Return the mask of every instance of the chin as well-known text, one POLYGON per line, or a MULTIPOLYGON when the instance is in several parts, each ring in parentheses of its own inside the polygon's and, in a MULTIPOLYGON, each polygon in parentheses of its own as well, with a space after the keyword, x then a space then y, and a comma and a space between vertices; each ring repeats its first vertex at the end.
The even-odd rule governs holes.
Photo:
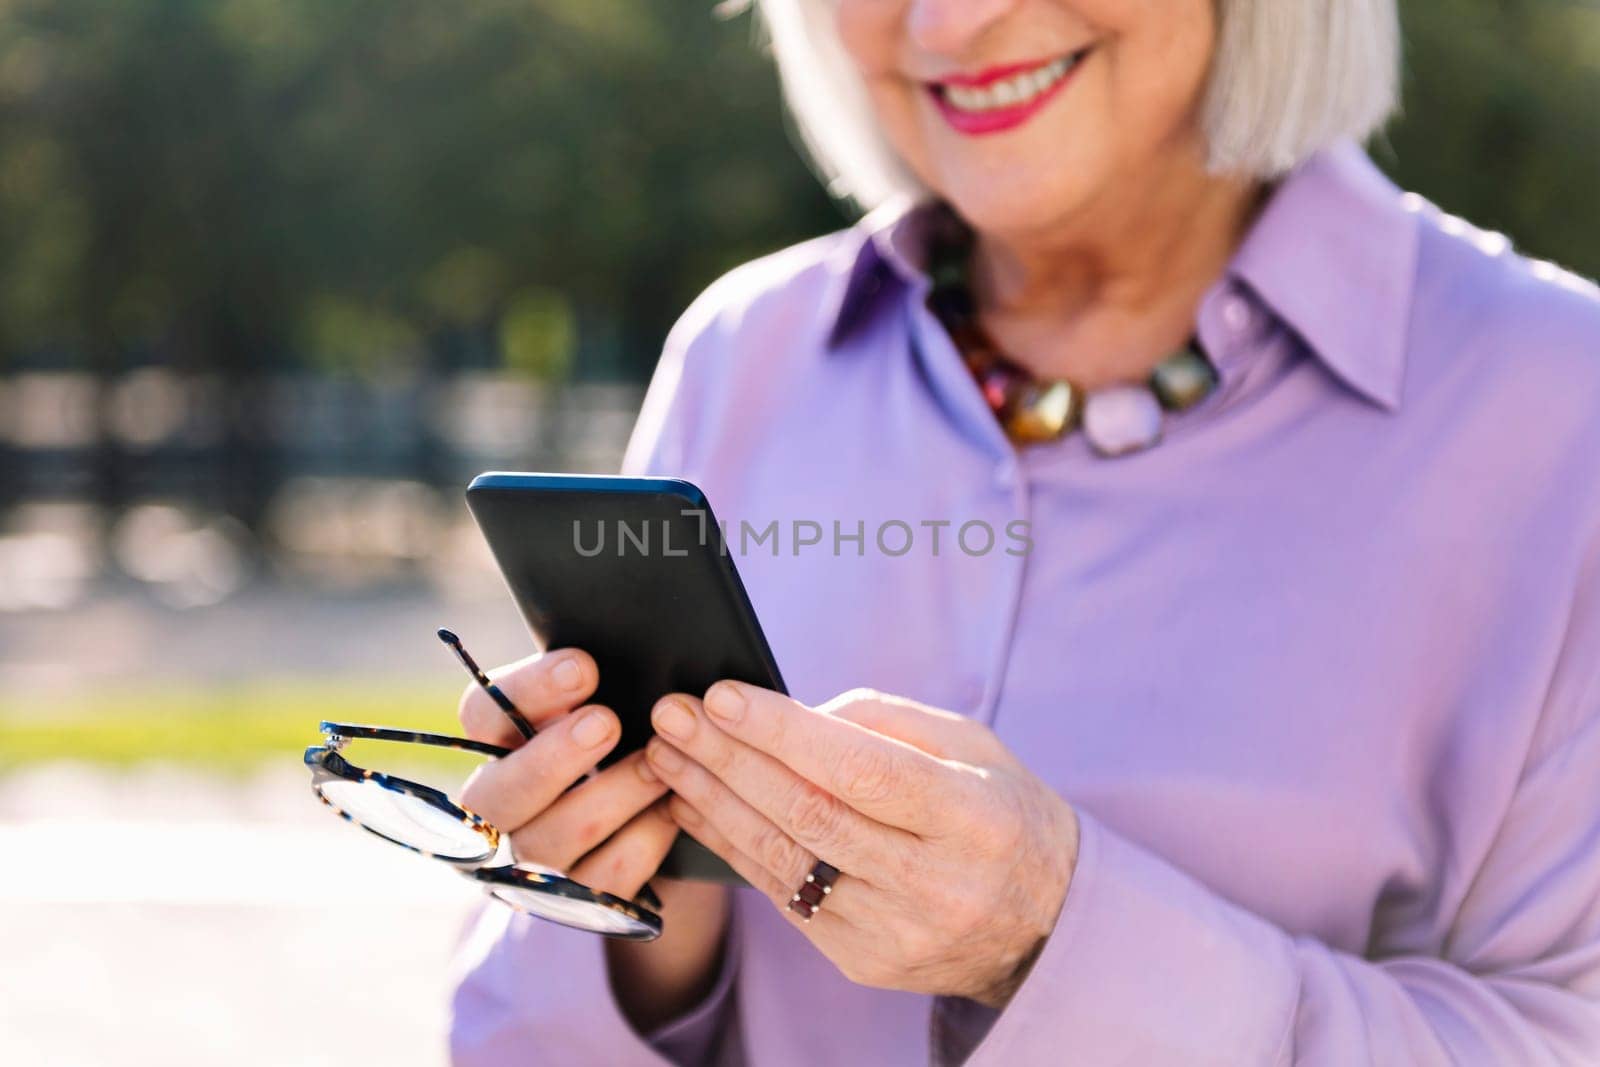
POLYGON ((995 232, 1026 232, 1056 225, 1084 211, 1115 178, 1122 147, 1102 129, 1105 124, 1077 115, 1034 119, 1041 125, 988 137, 966 137, 951 133, 937 116, 924 109, 911 148, 916 170, 930 189, 953 206, 976 230, 995 232))
POLYGON ((936 193, 948 202, 977 231, 995 233, 1021 233, 1049 229, 1080 214, 1094 198, 1094 185, 1080 172, 1068 167, 1055 166, 1030 172, 1006 169, 978 173, 962 172, 944 174, 934 187, 936 193))

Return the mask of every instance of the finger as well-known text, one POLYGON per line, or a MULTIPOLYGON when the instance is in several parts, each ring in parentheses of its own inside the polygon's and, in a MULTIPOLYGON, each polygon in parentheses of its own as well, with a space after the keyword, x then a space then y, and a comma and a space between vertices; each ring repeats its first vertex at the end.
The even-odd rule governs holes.
POLYGON ((668 799, 668 812, 673 821, 692 837, 725 861, 754 888, 781 908, 791 894, 767 867, 733 845, 726 835, 684 798, 675 795, 668 799))
POLYGON ((627 757, 560 796, 553 804, 511 834, 513 853, 518 860, 566 870, 668 791, 641 751, 627 757))
POLYGON ((521 827, 548 808, 565 790, 595 766, 618 741, 621 727, 611 710, 591 704, 553 720, 537 736, 506 756, 483 764, 469 778, 460 795, 461 805, 502 829, 521 827))
POLYGON ((882 823, 920 833, 938 831, 948 811, 977 801, 974 782, 947 763, 913 746, 835 715, 821 714, 782 694, 742 683, 722 681, 707 691, 705 706, 710 717, 725 734, 775 759, 857 811, 882 823))
MULTIPOLYGON (((872 821, 770 757, 720 732, 694 698, 675 696, 661 700, 652 719, 661 735, 646 749, 658 774, 674 791, 686 796, 700 811, 709 813, 740 805, 753 809, 795 843, 833 865, 872 881, 892 882, 899 870, 894 864, 916 840, 910 834, 872 821)), ((735 840, 735 845, 757 847, 756 858, 765 861, 764 850, 751 839, 735 840)), ((773 873, 784 874, 782 865, 773 873)))
POLYGON ((668 802, 668 810, 674 821, 699 842, 721 858, 753 887, 764 895, 796 925, 820 928, 832 923, 846 923, 844 916, 834 911, 834 895, 830 894, 824 907, 814 911, 809 924, 799 913, 788 909, 796 887, 803 878, 790 885, 783 883, 763 864, 734 844, 707 815, 681 796, 675 796, 668 802))
MULTIPOLYGON (((579 705, 593 693, 598 681, 598 670, 592 658, 579 649, 565 649, 531 656, 491 672, 491 678, 530 723, 537 727, 579 705)), ((481 686, 470 682, 460 701, 458 716, 467 735, 476 740, 512 747, 521 746, 523 739, 510 720, 481 686)))
POLYGON ((940 759, 969 760, 975 758, 989 760, 1001 756, 1005 751, 993 734, 979 723, 954 713, 930 707, 902 698, 856 689, 817 707, 815 712, 854 723, 865 728, 912 745, 940 759))
POLYGON ((667 812, 664 803, 657 803, 634 817, 604 843, 573 867, 570 877, 588 887, 630 900, 635 898, 661 865, 680 829, 667 812))
POLYGON ((668 777, 675 795, 703 814, 709 827, 742 853, 759 863, 777 883, 786 886, 798 886, 815 862, 815 857, 766 817, 735 794, 704 767, 690 761, 660 738, 651 740, 646 750, 647 758, 660 769, 670 767, 671 771, 657 771, 668 777))

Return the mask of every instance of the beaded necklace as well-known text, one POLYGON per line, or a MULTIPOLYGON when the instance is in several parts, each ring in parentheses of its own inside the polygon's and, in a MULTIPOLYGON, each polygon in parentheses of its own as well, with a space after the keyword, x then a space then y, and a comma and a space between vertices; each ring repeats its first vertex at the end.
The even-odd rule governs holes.
POLYGON ((973 241, 971 231, 947 205, 938 205, 933 222, 929 272, 932 284, 927 300, 930 309, 946 329, 989 406, 1012 441, 1022 446, 1054 441, 1080 428, 1097 454, 1114 456, 1149 448, 1161 440, 1164 413, 1187 410, 1208 396, 1218 383, 1218 372, 1195 338, 1158 364, 1143 383, 1114 385, 1088 391, 1067 378, 1038 378, 1004 354, 979 322, 969 280, 973 241))

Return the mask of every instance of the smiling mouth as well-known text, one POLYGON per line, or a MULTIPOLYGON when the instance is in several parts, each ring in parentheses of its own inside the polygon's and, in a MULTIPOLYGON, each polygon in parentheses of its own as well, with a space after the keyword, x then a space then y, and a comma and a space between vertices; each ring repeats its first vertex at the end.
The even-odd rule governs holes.
POLYGON ((987 133, 1010 128, 1023 122, 1039 109, 1047 99, 1061 89, 1092 49, 1086 48, 1046 62, 992 69, 974 76, 958 76, 927 83, 928 90, 942 113, 961 133, 987 133))

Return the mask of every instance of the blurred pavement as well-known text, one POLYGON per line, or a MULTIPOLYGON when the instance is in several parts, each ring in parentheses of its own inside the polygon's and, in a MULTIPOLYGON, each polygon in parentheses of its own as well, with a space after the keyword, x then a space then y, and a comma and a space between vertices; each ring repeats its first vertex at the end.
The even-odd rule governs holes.
POLYGON ((450 953, 465 918, 480 897, 476 890, 442 865, 392 847, 327 814, 311 795, 303 768, 286 766, 238 783, 155 767, 117 774, 55 765, 0 778, 0 855, 6 856, 0 889, 0 1063, 135 1067, 229 1064, 233 1067, 366 1063, 443 1064, 450 953))
POLYGON ((0 693, 45 700, 122 688, 147 689, 168 684, 190 687, 278 678, 345 680, 413 673, 424 677, 465 676, 433 634, 440 625, 457 630, 479 661, 489 667, 529 654, 534 646, 496 572, 475 573, 447 598, 425 587, 354 590, 342 593, 262 581, 220 604, 186 610, 162 606, 134 589, 113 590, 61 611, 0 614, 0 693))

